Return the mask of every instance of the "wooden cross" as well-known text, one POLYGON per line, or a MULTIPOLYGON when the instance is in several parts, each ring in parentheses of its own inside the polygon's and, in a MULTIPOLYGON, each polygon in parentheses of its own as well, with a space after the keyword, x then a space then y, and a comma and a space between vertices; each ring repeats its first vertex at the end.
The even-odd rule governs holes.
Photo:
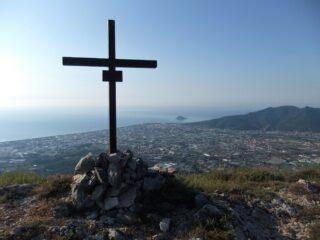
POLYGON ((108 67, 109 71, 103 70, 103 81, 109 81, 109 153, 117 153, 117 147, 116 120, 116 82, 122 82, 122 71, 116 71, 116 67, 143 68, 157 68, 157 61, 153 60, 142 60, 120 59, 116 59, 115 48, 115 20, 108 20, 109 40, 109 59, 99 58, 87 58, 67 57, 63 57, 63 65, 76 66, 103 67, 108 67))

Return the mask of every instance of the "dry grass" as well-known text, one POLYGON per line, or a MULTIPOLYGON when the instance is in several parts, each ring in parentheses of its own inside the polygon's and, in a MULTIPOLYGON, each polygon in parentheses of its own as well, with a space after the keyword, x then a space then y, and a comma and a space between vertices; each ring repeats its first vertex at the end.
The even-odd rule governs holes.
POLYGON ((305 195, 309 193, 306 188, 305 185, 297 182, 293 182, 295 183, 290 183, 288 189, 289 192, 293 194, 298 196, 303 195, 305 195))
POLYGON ((310 229, 310 240, 319 240, 320 234, 320 223, 317 223, 313 225, 310 229))
POLYGON ((205 222, 201 222, 195 223, 195 225, 191 227, 187 233, 181 238, 184 239, 192 239, 199 238, 203 239, 222 240, 229 240, 234 239, 234 231, 227 227, 228 225, 229 220, 227 218, 223 218, 218 221, 212 220, 208 220, 205 222))
POLYGON ((232 191, 235 189, 240 190, 237 192, 244 192, 241 190, 259 190, 272 187, 272 188, 276 188, 282 181, 285 181, 284 175, 279 172, 272 170, 268 169, 248 168, 237 168, 239 169, 234 169, 214 170, 208 173, 202 174, 189 174, 179 175, 179 179, 182 179, 187 186, 202 190, 202 191, 209 192, 220 191, 225 192, 232 191))
POLYGON ((237 195, 252 195, 267 200, 269 200, 275 197, 275 192, 283 188, 288 187, 290 191, 296 194, 306 194, 304 187, 296 183, 301 178, 307 181, 312 181, 316 183, 320 183, 320 170, 318 166, 312 169, 303 169, 298 171, 282 169, 266 168, 242 167, 242 168, 214 170, 210 172, 202 174, 181 174, 176 177, 186 187, 198 189, 210 193, 215 191, 228 192, 237 195))
POLYGON ((306 206, 301 209, 300 208, 299 214, 299 218, 302 219, 303 219, 309 222, 313 220, 315 220, 319 218, 320 214, 320 207, 319 205, 315 205, 313 206, 306 206))
POLYGON ((312 181, 316 183, 320 183, 320 168, 308 169, 304 169, 299 171, 279 169, 267 168, 241 167, 243 168, 214 170, 204 174, 182 174, 178 176, 183 179, 185 183, 196 188, 199 188, 205 191, 210 192, 217 190, 228 191, 234 188, 239 188, 243 187, 246 188, 253 183, 265 185, 272 185, 274 186, 279 185, 283 185, 294 182, 302 178, 308 181, 312 181))
POLYGON ((55 175, 47 177, 46 181, 41 184, 35 189, 34 193, 36 193, 39 197, 44 198, 54 197, 59 196, 66 193, 70 191, 70 185, 72 181, 72 177, 68 175, 55 175))

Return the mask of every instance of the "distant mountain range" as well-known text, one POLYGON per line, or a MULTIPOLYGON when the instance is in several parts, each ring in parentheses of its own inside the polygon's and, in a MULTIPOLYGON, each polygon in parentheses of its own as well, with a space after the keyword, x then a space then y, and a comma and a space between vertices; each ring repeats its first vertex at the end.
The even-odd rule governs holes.
POLYGON ((258 130, 275 131, 273 130, 282 131, 291 131, 320 132, 320 108, 316 108, 308 107, 300 108, 293 106, 282 106, 280 107, 272 107, 242 115, 229 116, 211 120, 192 123, 191 124, 196 126, 200 126, 214 128, 230 129, 239 130, 258 130))

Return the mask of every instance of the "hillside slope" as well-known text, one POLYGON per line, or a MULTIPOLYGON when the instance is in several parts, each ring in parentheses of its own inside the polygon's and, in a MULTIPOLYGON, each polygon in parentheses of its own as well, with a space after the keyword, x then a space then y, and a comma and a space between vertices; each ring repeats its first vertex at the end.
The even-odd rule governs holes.
POLYGON ((195 126, 200 126, 214 128, 230 129, 239 130, 262 130, 271 131, 275 130, 282 131, 296 131, 307 132, 311 131, 316 132, 320 132, 320 108, 314 108, 308 107, 300 108, 292 106, 283 106, 274 108, 272 107, 242 115, 230 116, 220 118, 201 122, 190 123, 195 126))
POLYGON ((319 205, 320 195, 320 169, 316 167, 312 169, 302 169, 298 171, 278 170, 280 169, 245 168, 216 170, 203 174, 181 174, 168 178, 164 188, 153 193, 148 200, 138 207, 119 211, 115 209, 98 213, 94 205, 90 211, 78 211, 70 201, 70 184, 73 177, 65 175, 50 176, 45 179, 35 175, 24 173, 6 173, 0 174, 0 239, 19 239, 23 240, 38 239, 74 240, 79 239, 121 239, 125 240, 136 239, 217 239, 221 240, 244 239, 318 239, 320 226, 319 217, 320 209, 319 205))

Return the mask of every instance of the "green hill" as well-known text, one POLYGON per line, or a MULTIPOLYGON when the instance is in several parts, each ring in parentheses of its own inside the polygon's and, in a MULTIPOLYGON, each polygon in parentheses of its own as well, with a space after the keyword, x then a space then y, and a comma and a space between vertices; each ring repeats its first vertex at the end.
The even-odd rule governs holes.
POLYGON ((230 129, 239 130, 262 130, 271 131, 275 130, 282 131, 307 131, 320 132, 320 108, 314 108, 308 107, 300 108, 292 106, 282 106, 274 108, 272 107, 255 112, 248 113, 243 115, 229 116, 211 120, 193 123, 191 123, 192 125, 199 126, 214 128, 230 129))

